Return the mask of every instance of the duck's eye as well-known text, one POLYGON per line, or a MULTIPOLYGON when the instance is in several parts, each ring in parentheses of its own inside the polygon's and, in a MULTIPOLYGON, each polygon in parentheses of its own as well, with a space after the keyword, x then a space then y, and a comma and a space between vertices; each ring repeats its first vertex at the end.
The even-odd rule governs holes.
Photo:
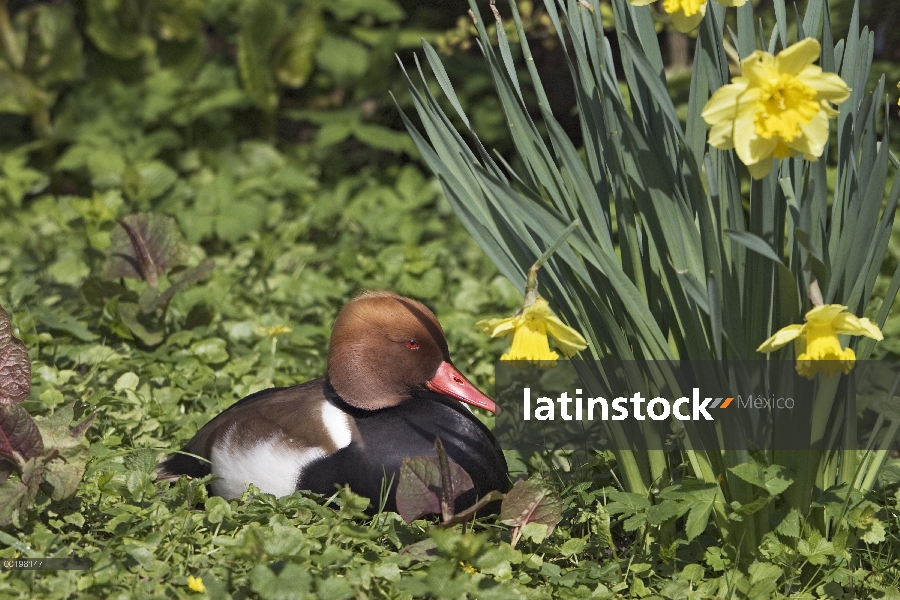
POLYGON ((419 348, 419 344, 415 339, 411 339, 405 342, 406 346, 406 347, 410 349, 415 350, 419 348))

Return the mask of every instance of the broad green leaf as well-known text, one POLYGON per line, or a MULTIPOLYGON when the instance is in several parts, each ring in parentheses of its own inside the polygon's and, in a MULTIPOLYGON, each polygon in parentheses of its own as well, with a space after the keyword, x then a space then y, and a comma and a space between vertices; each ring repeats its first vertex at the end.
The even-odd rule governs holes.
POLYGON ((685 530, 688 540, 692 540, 704 532, 707 526, 709 517, 713 508, 713 499, 705 499, 691 508, 686 523, 685 530))
POLYGON ((53 104, 54 96, 41 89, 27 77, 19 73, 0 69, 0 113, 13 113, 23 115, 36 115, 53 104))
POLYGON ((315 53, 325 29, 321 5, 317 3, 306 3, 294 18, 295 24, 287 36, 279 45, 276 51, 275 62, 276 75, 280 83, 288 87, 300 87, 305 85, 313 71, 315 53))
POLYGON ((605 509, 612 515, 622 514, 626 516, 631 516, 650 508, 651 504, 650 500, 645 496, 639 494, 628 492, 614 491, 609 492, 609 498, 613 501, 605 505, 605 509))
POLYGON ((808 560, 810 564, 817 565, 822 565, 827 564, 829 557, 834 555, 834 548, 832 543, 824 538, 821 534, 813 530, 809 538, 800 539, 797 545, 797 551, 808 560))
POLYGON ((142 312, 149 313, 159 310, 165 310, 169 303, 176 294, 186 291, 200 282, 208 278, 216 266, 212 259, 207 258, 194 267, 172 275, 169 287, 160 293, 156 288, 148 287, 140 297, 139 304, 142 312))
POLYGON ((545 523, 539 522, 528 522, 520 528, 520 536, 535 543, 540 543, 546 539, 553 530, 545 523))
POLYGON ((366 47, 352 39, 333 35, 324 35, 315 56, 317 65, 322 69, 332 75, 339 83, 347 83, 355 80, 363 75, 369 67, 369 52, 366 47))
POLYGON ((186 41, 198 35, 201 30, 203 13, 207 0, 153 0, 152 5, 152 15, 154 30, 160 39, 170 41, 186 41))
POLYGON ((653 505, 647 510, 648 524, 655 526, 660 525, 674 518, 679 517, 688 511, 689 506, 685 503, 679 503, 672 500, 663 500, 662 502, 653 505))
POLYGON ((382 21, 397 21, 403 19, 406 15, 400 5, 394 0, 331 0, 325 5, 339 20, 350 20, 358 17, 363 14, 370 14, 382 21))
POLYGON ((271 565, 259 564, 250 571, 250 582, 253 590, 264 600, 290 600, 305 597, 309 594, 312 578, 308 570, 292 562, 271 565))
POLYGON ((134 0, 87 0, 87 34, 100 50, 116 58, 126 60, 153 53, 157 47, 153 38, 145 33, 142 15, 134 0))
POLYGON ((21 37, 27 40, 28 74, 43 87, 71 81, 77 78, 82 72, 82 38, 76 25, 74 9, 71 5, 39 4, 15 13, 14 24, 21 37))
POLYGON ((192 343, 190 348, 190 352, 205 362, 211 364, 217 364, 222 363, 228 360, 229 355, 226 349, 226 344, 225 340, 218 338, 209 338, 192 343))
POLYGON ((148 315, 140 310, 140 306, 135 302, 123 302, 117 303, 117 315, 132 334, 148 346, 154 346, 160 344, 165 338, 165 333, 163 323, 158 320, 155 315, 148 315))
POLYGON ((748 462, 728 468, 730 471, 745 481, 755 486, 765 489, 769 494, 774 496, 783 492, 793 483, 794 479, 788 470, 778 465, 763 466, 755 462, 748 462))
POLYGON ((277 38, 280 32, 278 27, 272 25, 284 23, 285 16, 285 5, 274 0, 250 0, 242 3, 240 12, 241 28, 238 40, 238 65, 245 90, 259 108, 266 112, 274 112, 278 103, 278 95, 271 62, 272 54, 277 38))
POLYGON ((571 538, 564 543, 560 548, 560 553, 564 556, 572 556, 581 553, 585 548, 587 541, 583 538, 571 538))
POLYGON ((209 522, 213 524, 217 524, 221 523, 232 515, 232 511, 231 506, 228 501, 218 496, 214 496, 209 498, 205 504, 205 508, 207 515, 206 517, 209 522))

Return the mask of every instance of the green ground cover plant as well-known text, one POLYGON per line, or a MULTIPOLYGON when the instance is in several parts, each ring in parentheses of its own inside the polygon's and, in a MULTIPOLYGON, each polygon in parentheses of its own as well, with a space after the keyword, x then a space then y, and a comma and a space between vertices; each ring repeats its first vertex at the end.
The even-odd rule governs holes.
MULTIPOLYGON (((0 398, 0 424, 33 422, 10 453, 0 443, 0 558, 80 556, 93 561, 89 571, 0 571, 0 598, 627 598, 895 597, 900 575, 900 461, 887 456, 867 490, 816 496, 814 506, 847 530, 844 539, 810 526, 798 516, 743 555, 721 542, 737 520, 714 512, 718 490, 686 482, 657 489, 655 478, 629 475, 623 457, 599 452, 587 465, 570 465, 565 455, 508 458, 529 480, 514 492, 529 502, 546 497, 552 519, 530 523, 509 511, 445 528, 432 516, 407 523, 396 513, 365 514, 366 501, 345 490, 328 499, 301 493, 278 499, 252 490, 234 502, 208 496, 203 480, 153 483, 155 461, 190 438, 212 416, 252 391, 302 382, 323 373, 329 328, 342 303, 364 288, 385 288, 426 301, 440 318, 458 366, 483 389, 491 390, 494 361, 505 349, 474 326, 481 319, 511 314, 520 304, 524 272, 498 262, 462 227, 423 155, 404 128, 388 91, 410 115, 421 96, 408 94, 395 53, 410 67, 423 37, 448 53, 441 59, 473 129, 517 169, 523 164, 503 113, 510 99, 493 92, 494 71, 484 66, 465 3, 447 4, 453 14, 437 15, 422 3, 389 0, 87 1, 46 3, 0 2, 0 303, 10 321, 0 320, 0 343, 26 351, 31 387, 0 398)), ((509 16, 498 28, 485 8, 481 44, 506 44, 506 37, 559 48, 555 32, 566 29, 550 7, 521 2, 522 28, 509 16)), ((794 475, 769 465, 754 469, 735 463, 731 472, 765 502, 779 502, 794 475)), ((886 271, 874 279, 871 297, 887 297, 900 246, 892 234, 886 271)), ((606 28, 637 13, 618 2, 593 5, 606 28)), ((887 352, 897 352, 898 315, 882 318, 887 352)), ((864 138, 871 146, 884 133, 879 107, 864 138)), ((554 294, 570 324, 588 324, 554 294)), ((435 95, 448 89, 446 80, 428 77, 426 84, 435 95)), ((553 131, 551 121, 534 112, 540 136, 553 131)), ((534 111, 538 95, 523 86, 524 103, 534 111)), ((676 476, 692 466, 687 462, 665 466, 676 476)), ((530 67, 522 61, 512 68, 528 80, 530 67)), ((437 54, 419 51, 419 59, 438 65, 437 54)), ((775 12, 763 13, 767 32, 776 21, 775 12)), ((837 5, 841 28, 850 12, 837 5)), ((677 115, 689 110, 687 91, 677 115)))

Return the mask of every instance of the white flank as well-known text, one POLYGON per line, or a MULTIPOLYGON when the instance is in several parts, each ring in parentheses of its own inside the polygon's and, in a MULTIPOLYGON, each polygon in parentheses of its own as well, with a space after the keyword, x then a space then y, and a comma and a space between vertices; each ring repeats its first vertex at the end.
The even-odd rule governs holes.
POLYGON ((335 445, 339 449, 348 446, 352 440, 352 435, 349 415, 328 402, 323 402, 321 412, 322 421, 325 428, 335 445))
POLYGON ((229 448, 230 435, 226 435, 222 441, 214 446, 211 453, 212 474, 222 479, 214 480, 210 486, 213 493, 228 499, 239 497, 247 488, 250 483, 254 484, 263 492, 272 494, 278 497, 290 495, 294 492, 303 469, 314 461, 325 456, 325 451, 318 447, 299 449, 293 448, 274 437, 260 442, 248 449, 238 448, 229 448))

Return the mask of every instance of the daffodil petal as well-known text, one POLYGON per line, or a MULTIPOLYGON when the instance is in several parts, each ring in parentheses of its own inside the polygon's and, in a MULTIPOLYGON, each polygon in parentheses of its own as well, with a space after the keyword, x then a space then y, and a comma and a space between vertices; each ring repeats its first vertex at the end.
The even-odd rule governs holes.
POLYGON ((742 77, 747 79, 749 87, 754 89, 758 88, 761 84, 771 80, 777 73, 774 68, 774 57, 767 53, 757 50, 752 53, 741 62, 742 77))
POLYGON ((713 147, 723 150, 729 150, 734 147, 733 130, 734 125, 733 121, 724 120, 716 124, 710 129, 708 143, 713 147))
POLYGON ((800 127, 803 134, 793 141, 786 144, 797 152, 817 157, 822 155, 829 136, 829 122, 826 114, 820 110, 810 121, 807 125, 801 125, 800 127))
POLYGON ((806 38, 786 48, 775 57, 775 66, 778 71, 795 75, 819 58, 821 51, 821 47, 818 41, 812 38, 806 38))
POLYGON ((750 174, 753 179, 761 179, 770 173, 774 162, 772 158, 770 157, 755 163, 747 165, 750 174))
POLYGON ((885 339, 879 328, 867 318, 860 318, 850 313, 843 313, 836 316, 832 322, 838 334, 862 335, 879 341, 885 339))
POLYGON ((829 119, 835 118, 839 115, 838 111, 831 107, 827 102, 823 101, 821 109, 829 119))
POLYGON ((671 13, 672 22, 677 31, 682 33, 686 33, 691 31, 698 27, 704 16, 706 11, 706 6, 705 2, 701 6, 699 12, 692 15, 688 16, 681 10, 671 13))
POLYGON ((746 165, 750 166, 772 156, 777 144, 777 139, 765 139, 756 134, 755 121, 756 113, 754 104, 742 105, 734 125, 734 147, 739 159, 746 165))
POLYGON ((757 348, 757 352, 768 353, 780 348, 789 342, 799 337, 804 329, 804 325, 792 324, 781 329, 765 341, 757 348))
POLYGON ((566 356, 570 357, 579 351, 584 350, 587 346, 587 342, 579 332, 565 324, 555 316, 551 316, 546 322, 547 329, 547 333, 554 338, 556 345, 566 356))
POLYGON ((836 103, 840 103, 846 100, 849 96, 851 91, 846 82, 838 75, 834 73, 825 73, 819 66, 810 65, 800 72, 798 76, 804 83, 816 90, 818 100, 836 103))
POLYGON ((529 319, 543 320, 552 316, 553 314, 546 299, 538 296, 531 305, 524 307, 522 313, 522 317, 529 319))
POLYGON ((847 310, 847 306, 836 304, 829 304, 815 307, 805 314, 805 321, 816 324, 829 324, 841 313, 847 310))
POLYGON ((733 82, 733 83, 725 85, 718 89, 710 98, 702 111, 701 116, 709 123, 716 123, 723 119, 733 119, 737 112, 739 100, 741 96, 747 89, 747 83, 741 83, 733 82))
POLYGON ((498 337, 508 335, 514 331, 521 317, 511 317, 509 318, 497 318, 478 321, 476 325, 481 331, 487 334, 491 337, 498 337))

